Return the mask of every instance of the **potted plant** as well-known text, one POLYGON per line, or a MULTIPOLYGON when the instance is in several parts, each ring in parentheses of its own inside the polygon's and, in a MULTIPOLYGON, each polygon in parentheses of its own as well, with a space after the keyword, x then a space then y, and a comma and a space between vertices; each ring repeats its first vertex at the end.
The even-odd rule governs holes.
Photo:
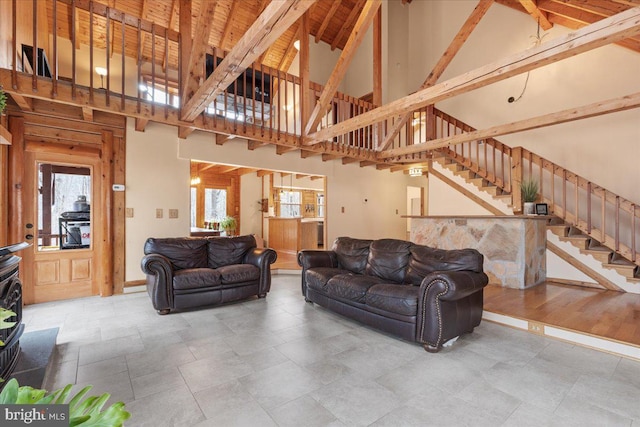
POLYGON ((225 231, 228 236, 230 236, 234 234, 236 230, 237 226, 237 220, 232 216, 226 216, 220 223, 220 227, 225 231))
POLYGON ((524 203, 523 210, 524 215, 531 215, 535 214, 535 202, 538 196, 538 182, 534 179, 526 179, 521 182, 520 186, 522 197, 524 203))
POLYGON ((1 85, 0 88, 0 114, 4 114, 5 108, 6 110, 7 96, 2 87, 1 85))
MULTIPOLYGON (((82 426, 119 427, 123 426, 124 421, 130 418, 131 414, 125 410, 125 405, 122 401, 111 405, 105 410, 101 410, 110 397, 107 392, 99 396, 85 396, 92 387, 88 385, 71 397, 70 393, 73 385, 69 384, 63 388, 50 393, 43 389, 35 389, 29 386, 19 386, 18 381, 14 378, 8 381, 0 393, 0 405, 46 405, 69 404, 69 426, 82 426)), ((11 328, 16 323, 7 321, 10 317, 15 316, 15 312, 0 307, 0 329, 11 328)), ((0 346, 4 344, 0 340, 0 346)))

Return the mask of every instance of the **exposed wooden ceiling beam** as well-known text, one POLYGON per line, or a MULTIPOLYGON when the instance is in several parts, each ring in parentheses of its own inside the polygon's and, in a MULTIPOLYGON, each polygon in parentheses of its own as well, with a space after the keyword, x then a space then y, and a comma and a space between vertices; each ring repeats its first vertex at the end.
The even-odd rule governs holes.
POLYGON ((147 124, 148 124, 149 120, 137 118, 135 120, 135 130, 140 132, 144 132, 147 124))
POLYGON ((236 135, 232 135, 216 134, 216 145, 223 145, 228 142, 236 138, 236 135))
POLYGON ((232 0, 232 2, 229 14, 223 30, 222 36, 220 40, 219 46, 223 49, 225 49, 226 43, 229 36, 232 24, 234 20, 233 17, 235 13, 237 6, 241 0, 232 0))
POLYGON ((569 122, 640 107, 640 92, 631 95, 595 103, 580 107, 568 109, 532 118, 475 131, 460 134, 406 147, 389 150, 379 155, 380 159, 421 152, 456 144, 500 136, 569 122))
MULTIPOLYGON (((551 15, 549 19, 555 24, 563 26, 570 29, 577 30, 587 25, 558 15, 551 15)), ((632 37, 616 42, 615 44, 635 51, 640 53, 640 40, 638 36, 632 37)))
POLYGON ((247 143, 247 148, 252 151, 258 148, 273 145, 271 144, 270 144, 262 142, 250 140, 248 140, 247 143))
POLYGON ((186 103, 182 112, 182 119, 189 121, 194 120, 206 107, 210 103, 270 46, 317 0, 273 0, 240 39, 211 75, 186 103))
POLYGON ((321 154, 321 152, 315 151, 311 151, 302 149, 301 151, 300 149, 300 154, 301 158, 307 158, 321 154))
POLYGON ((33 106, 33 99, 31 98, 27 98, 19 94, 11 93, 10 94, 11 98, 15 101, 19 108, 24 111, 34 111, 33 106))
POLYGON ((310 178, 312 181, 319 180, 324 178, 324 176, 319 176, 313 175, 315 176, 311 176, 310 178))
POLYGON ((322 153, 321 155, 322 161, 329 161, 337 159, 341 157, 341 156, 336 154, 322 153))
POLYGON ((198 93, 202 83, 206 77, 204 66, 211 28, 213 24, 215 11, 217 4, 217 0, 202 0, 199 17, 196 26, 192 42, 191 51, 187 54, 188 73, 182 76, 187 79, 183 94, 185 100, 187 104, 192 100, 196 93, 198 93))
POLYGON ((352 60, 379 8, 381 4, 381 0, 368 0, 364 6, 352 32, 330 76, 327 81, 317 102, 311 113, 305 131, 306 135, 317 128, 340 83, 344 77, 352 60))
MULTIPOLYGON (((472 12, 463 24, 460 29, 421 86, 420 90, 434 85, 445 71, 447 67, 459 51, 478 24, 484 16, 493 2, 493 0, 480 0, 472 12)), ((398 119, 389 130, 384 139, 377 149, 378 151, 382 151, 388 148, 401 130, 411 117, 409 113, 398 118, 398 119)))
POLYGON ((273 171, 267 170, 257 170, 256 173, 257 177, 262 177, 267 176, 273 174, 273 171))
POLYGON ((84 120, 90 122, 94 121, 93 120, 93 109, 89 107, 82 107, 82 115, 84 120))
POLYGON ((183 126, 179 126, 178 129, 178 137, 181 139, 185 139, 196 129, 192 127, 183 126))
POLYGON ((535 0, 519 0, 520 3, 524 8, 534 19, 540 26, 545 31, 550 29, 554 26, 548 20, 545 12, 541 11, 536 4, 535 0))
MULTIPOLYGON (((348 27, 355 21, 358 14, 363 7, 363 5, 367 0, 357 0, 355 5, 350 12, 346 20, 344 20, 343 24, 336 36, 331 44, 331 51, 335 50, 338 45, 340 41, 343 37, 348 27)), ((362 13, 359 14, 362 15, 362 13)))
POLYGON ((293 146, 277 145, 276 148, 276 154, 280 155, 284 154, 288 152, 294 151, 298 149, 298 147, 293 146))
POLYGON ((321 39, 328 25, 341 3, 340 1, 333 1, 331 7, 329 11, 325 16, 315 37, 315 44, 322 40, 321 39))
MULTIPOLYGON (((178 0, 172 0, 172 4, 171 9, 168 25, 168 29, 169 29, 173 30, 175 25, 175 20, 178 15, 178 0)), ((166 72, 168 64, 169 59, 169 55, 166 55, 163 60, 162 68, 166 72)))
POLYGON ((359 161, 359 159, 350 157, 345 157, 343 158, 342 159, 342 164, 344 165, 352 163, 355 163, 359 161))
POLYGON ((329 140, 336 136, 373 124, 395 115, 408 113, 414 110, 470 91, 549 64, 635 35, 640 33, 640 8, 633 8, 626 11, 545 43, 536 46, 523 52, 517 53, 420 91, 327 128, 308 136, 310 142, 329 140))
POLYGON ((294 35, 291 39, 285 51, 285 52, 280 61, 277 68, 282 71, 287 71, 288 67, 288 61, 289 57, 293 52, 294 56, 296 52, 295 43, 298 32, 300 25, 298 24, 294 32, 294 35))

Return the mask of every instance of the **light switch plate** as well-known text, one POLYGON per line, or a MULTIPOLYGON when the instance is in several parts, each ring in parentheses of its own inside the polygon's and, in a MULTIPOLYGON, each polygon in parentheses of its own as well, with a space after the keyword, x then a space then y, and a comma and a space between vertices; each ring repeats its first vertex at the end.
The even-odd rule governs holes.
POLYGON ((132 208, 126 208, 125 210, 125 214, 126 218, 133 218, 134 216, 134 209, 132 208))
POLYGON ((169 209, 169 217, 170 219, 174 219, 178 218, 178 209, 169 209))
POLYGON ((163 218, 163 209, 161 208, 157 208, 156 211, 156 218, 159 219, 163 218))

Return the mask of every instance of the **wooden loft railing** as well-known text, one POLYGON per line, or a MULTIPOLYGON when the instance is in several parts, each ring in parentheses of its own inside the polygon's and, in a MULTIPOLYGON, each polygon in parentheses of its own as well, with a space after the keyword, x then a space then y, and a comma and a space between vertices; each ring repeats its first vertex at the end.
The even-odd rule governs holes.
MULTIPOLYGON (((32 11, 32 18, 26 22, 14 12, 11 21, 12 28, 1 29, 0 39, 10 41, 10 51, 5 57, 17 59, 0 66, 0 82, 25 109, 30 107, 30 98, 48 99, 82 107, 89 117, 93 108, 137 118, 142 122, 159 121, 189 130, 200 129, 242 136, 262 142, 281 143, 299 146, 302 132, 300 106, 311 97, 315 100, 322 91, 322 85, 310 82, 309 91, 302 91, 300 80, 297 76, 259 64, 252 65, 192 122, 180 121, 179 77, 177 69, 182 51, 179 33, 90 0, 57 0, 47 3, 48 10, 37 0, 20 0, 12 5, 32 11), (52 38, 47 34, 39 34, 39 23, 48 20, 50 16, 52 38), (98 75, 95 67, 104 68, 106 74, 98 75), (10 69, 10 85, 5 72, 1 68, 10 69), (31 48, 29 56, 24 53, 23 45, 31 48), (92 23, 81 30, 80 21, 92 23), (63 58, 62 52, 71 52, 63 58)), ((373 104, 338 92, 322 120, 326 126, 373 109, 373 104)), ((324 149, 331 152, 369 153, 369 157, 374 157, 372 132, 357 130, 328 142, 324 149)), ((203 75, 210 75, 227 52, 210 47, 203 75)))
MULTIPOLYGON (((593 240, 591 244, 599 244, 606 247, 630 261, 640 266, 640 259, 638 255, 640 240, 640 210, 636 203, 624 198, 553 162, 521 147, 512 148, 494 139, 487 139, 462 143, 438 149, 442 153, 451 158, 506 193, 511 193, 514 210, 519 211, 522 204, 521 194, 519 190, 522 180, 532 178, 539 182, 539 201, 548 204, 550 213, 564 220, 565 223, 579 229, 593 240)), ((415 127, 430 126, 432 139, 442 138, 476 130, 468 125, 434 108, 431 115, 415 127)), ((413 129, 414 135, 425 135, 428 133, 413 129)), ((427 142, 416 137, 413 141, 427 142)))

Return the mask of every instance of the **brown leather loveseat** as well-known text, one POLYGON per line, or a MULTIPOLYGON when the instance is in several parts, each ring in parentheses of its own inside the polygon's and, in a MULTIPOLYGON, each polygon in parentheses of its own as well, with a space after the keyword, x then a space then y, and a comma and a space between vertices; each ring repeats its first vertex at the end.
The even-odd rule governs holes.
POLYGON ((483 289, 489 281, 483 270, 483 255, 474 249, 443 250, 394 239, 367 240, 339 237, 333 244, 332 251, 305 250, 298 252, 298 263, 302 268, 302 292, 307 302, 312 302, 373 327, 398 336, 404 339, 421 343, 427 351, 436 352, 448 341, 464 333, 470 333, 481 321, 483 306, 483 289))
POLYGON ((216 304, 243 299, 255 295, 263 299, 270 289, 271 279, 270 264, 276 261, 277 255, 273 249, 256 247, 256 241, 252 235, 233 237, 179 238, 150 238, 146 240, 141 266, 147 277, 147 290, 155 309, 161 314, 168 314, 171 309, 182 309, 216 304))

